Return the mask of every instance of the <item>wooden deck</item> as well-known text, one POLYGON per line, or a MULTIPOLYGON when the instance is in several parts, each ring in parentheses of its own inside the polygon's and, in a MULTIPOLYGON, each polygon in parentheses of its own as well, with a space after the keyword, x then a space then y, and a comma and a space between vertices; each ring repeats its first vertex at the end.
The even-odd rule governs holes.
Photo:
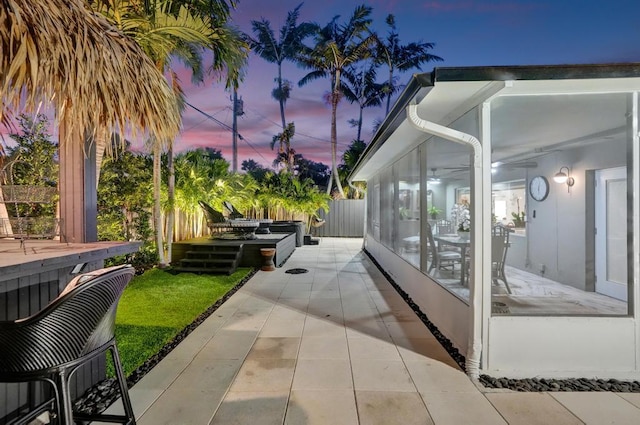
POLYGON ((263 263, 264 259, 260 253, 260 248, 276 248, 276 253, 274 259, 275 266, 280 267, 293 252, 296 247, 296 237, 295 233, 287 233, 285 234, 273 233, 271 234, 260 234, 256 235, 256 239, 251 240, 235 239, 213 239, 209 237, 202 237, 173 243, 172 248, 172 262, 177 265, 181 259, 185 258, 186 252, 190 250, 192 245, 234 246, 243 246, 240 267, 260 267, 263 263))

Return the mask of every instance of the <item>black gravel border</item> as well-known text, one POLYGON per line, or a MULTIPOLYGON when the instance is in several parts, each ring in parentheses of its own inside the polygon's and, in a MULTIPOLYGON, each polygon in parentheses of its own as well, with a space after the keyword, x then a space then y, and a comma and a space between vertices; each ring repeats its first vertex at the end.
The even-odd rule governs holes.
MULTIPOLYGON (((479 377, 479 381, 485 388, 506 389, 522 392, 629 392, 640 393, 640 381, 623 381, 615 379, 592 379, 588 378, 556 379, 534 378, 513 379, 504 377, 496 378, 482 373, 479 377)), ((466 372, 465 358, 428 318, 411 298, 380 265, 377 261, 367 250, 362 250, 380 271, 436 338, 462 370, 466 372)))
MULTIPOLYGON (((192 332, 219 308, 225 302, 243 286, 258 272, 259 268, 254 268, 235 286, 182 330, 157 353, 148 359, 127 377, 127 386, 130 388, 139 381, 154 367, 176 347, 192 332)), ((86 414, 97 414, 105 410, 119 397, 120 393, 115 378, 108 378, 96 384, 89 389, 79 398, 74 403, 74 411, 86 414)))

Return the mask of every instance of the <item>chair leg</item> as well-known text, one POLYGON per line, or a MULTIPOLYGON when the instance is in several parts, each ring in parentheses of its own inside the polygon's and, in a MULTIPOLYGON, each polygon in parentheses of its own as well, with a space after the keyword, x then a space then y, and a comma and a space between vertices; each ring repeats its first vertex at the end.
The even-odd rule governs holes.
POLYGON ((110 348, 112 355, 112 359, 114 364, 114 368, 116 372, 116 376, 121 394, 121 399, 123 406, 125 415, 128 421, 127 424, 132 425, 136 424, 135 416, 133 410, 128 392, 126 380, 122 368, 118 351, 115 342, 110 348))
POLYGON ((501 276, 501 278, 503 281, 507 290, 508 294, 512 294, 512 292, 508 283, 506 277, 504 273, 504 271, 502 271, 501 276))
POLYGON ((57 403, 57 424, 64 425, 74 425, 73 418, 72 404, 69 383, 69 376, 66 369, 62 369, 56 374, 54 383, 57 403))

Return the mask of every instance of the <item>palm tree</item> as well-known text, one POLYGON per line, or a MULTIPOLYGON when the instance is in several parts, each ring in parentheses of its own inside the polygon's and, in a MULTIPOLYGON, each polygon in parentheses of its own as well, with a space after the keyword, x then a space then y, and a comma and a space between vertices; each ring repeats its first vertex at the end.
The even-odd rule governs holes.
POLYGON ((286 168, 289 172, 293 173, 295 151, 291 147, 291 140, 295 134, 295 127, 294 123, 289 123, 283 131, 283 132, 274 136, 270 145, 271 149, 273 150, 276 143, 279 143, 279 149, 278 156, 275 162, 278 163, 284 162, 286 164, 286 168))
POLYGON ((444 60, 440 57, 429 53, 429 50, 434 48, 435 44, 430 42, 414 42, 401 46, 395 22, 395 18, 393 14, 389 14, 385 21, 389 27, 389 31, 385 40, 379 40, 375 55, 375 57, 379 64, 384 64, 388 67, 389 73, 386 90, 387 97, 386 110, 386 114, 389 114, 391 96, 400 89, 395 83, 395 78, 394 74, 396 70, 403 72, 413 69, 421 69, 420 65, 424 63, 444 60))
POLYGON ((313 23, 304 22, 299 25, 297 23, 302 2, 294 9, 288 12, 286 21, 280 30, 280 37, 276 39, 269 20, 263 19, 259 21, 251 21, 253 31, 255 38, 248 37, 251 49, 262 58, 271 63, 275 63, 278 68, 278 75, 275 81, 277 85, 272 92, 272 97, 279 102, 282 125, 283 131, 286 127, 285 112, 285 104, 290 96, 291 88, 290 82, 282 78, 282 63, 287 60, 294 61, 300 51, 304 49, 303 40, 314 33, 317 27, 313 23))
POLYGON ((344 76, 345 80, 342 86, 343 93, 346 99, 351 103, 357 102, 359 109, 359 115, 358 120, 353 122, 357 128, 357 140, 361 140, 361 132, 363 121, 363 112, 364 108, 381 106, 385 95, 383 89, 385 85, 376 83, 376 70, 373 65, 365 69, 356 70, 353 66, 345 69, 344 76))
MULTIPOLYGON (((246 58, 247 49, 238 32, 226 25, 229 9, 224 0, 199 2, 163 0, 150 1, 146 0, 99 0, 93 6, 125 33, 133 38, 154 62, 160 71, 167 71, 172 57, 178 57, 192 72, 192 78, 197 81, 202 81, 202 61, 201 52, 203 48, 212 50, 214 54, 212 69, 218 71, 227 68, 228 84, 237 85, 239 68, 246 58), (226 14, 221 16, 213 13, 226 14)), ((174 181, 172 139, 159 139, 153 138, 149 140, 153 150, 154 167, 154 212, 156 227, 156 240, 160 265, 166 264, 160 199, 161 177, 161 155, 163 150, 168 150, 169 188, 168 224, 167 228, 168 258, 170 262, 173 224, 173 201, 174 181)), ((183 94, 174 71, 169 71, 169 77, 174 94, 180 101, 180 113, 184 109, 183 94)), ((235 6, 235 0, 230 5, 235 6)))
POLYGON ((327 25, 319 30, 316 35, 316 44, 312 49, 299 57, 299 63, 303 66, 312 70, 297 83, 302 86, 319 78, 330 77, 331 89, 329 96, 332 111, 331 124, 332 169, 327 189, 327 193, 331 192, 333 180, 336 184, 341 197, 345 196, 339 177, 337 167, 337 138, 336 125, 337 107, 342 95, 341 79, 343 71, 347 68, 370 56, 370 49, 377 38, 369 32, 369 27, 372 21, 370 17, 373 8, 362 5, 357 6, 349 20, 343 24, 338 23, 339 16, 334 17, 327 25))

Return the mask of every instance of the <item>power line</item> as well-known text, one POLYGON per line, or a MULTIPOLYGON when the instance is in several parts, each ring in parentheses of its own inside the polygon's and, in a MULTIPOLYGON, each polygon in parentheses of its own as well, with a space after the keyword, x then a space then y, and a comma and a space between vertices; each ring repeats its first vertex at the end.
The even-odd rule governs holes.
MULTIPOLYGON (((280 124, 261 114, 255 110, 248 108, 244 108, 255 114, 259 117, 279 127, 279 129, 281 124, 280 124)), ((305 137, 323 142, 327 143, 331 143, 331 141, 302 133, 296 131, 296 135, 299 136, 305 137)), ((337 142, 338 145, 349 147, 351 145, 346 143, 341 142, 337 142)))
MULTIPOLYGON (((233 128, 231 127, 207 113, 203 111, 191 104, 185 101, 185 104, 192 108, 206 117, 212 120, 217 123, 225 129, 233 132, 233 128)), ((238 132, 238 138, 243 141, 247 143, 247 145, 253 149, 264 161, 268 163, 268 161, 252 144, 249 140, 244 137, 238 132)))

